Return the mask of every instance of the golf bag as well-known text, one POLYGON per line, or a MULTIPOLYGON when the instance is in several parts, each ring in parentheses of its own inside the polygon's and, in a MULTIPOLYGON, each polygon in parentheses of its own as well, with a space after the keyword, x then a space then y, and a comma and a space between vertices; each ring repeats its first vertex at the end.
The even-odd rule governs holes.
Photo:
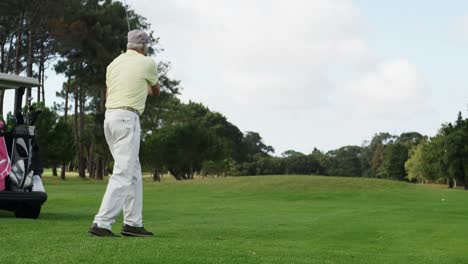
POLYGON ((33 184, 33 177, 34 173, 32 163, 34 138, 35 134, 35 127, 26 125, 16 125, 12 131, 8 140, 7 141, 7 145, 11 160, 11 172, 9 176, 9 189, 13 191, 31 191, 33 184))
POLYGON ((5 185, 6 179, 10 173, 11 169, 11 164, 6 145, 4 135, 4 124, 1 120, 0 123, 0 192, 4 191, 5 189, 5 185))

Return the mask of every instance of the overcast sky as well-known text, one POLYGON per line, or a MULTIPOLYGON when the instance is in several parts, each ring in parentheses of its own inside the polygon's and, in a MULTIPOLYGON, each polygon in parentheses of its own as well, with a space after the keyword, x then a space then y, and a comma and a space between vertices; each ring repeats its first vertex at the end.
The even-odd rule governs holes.
MULTIPOLYGON (((346 145, 360 145, 376 133, 384 131, 397 134, 408 131, 416 131, 433 136, 442 123, 455 120, 458 111, 466 112, 468 101, 468 1, 406 0, 221 0, 127 0, 128 4, 138 13, 148 18, 165 51, 154 59, 172 62, 171 77, 182 81, 184 102, 190 100, 203 103, 211 109, 222 113, 243 131, 257 131, 262 135, 266 143, 275 147, 277 156, 289 148, 309 154, 315 147, 326 151, 346 145)), ((59 89, 62 78, 50 73, 47 85, 49 103, 54 98, 55 90, 59 89)))

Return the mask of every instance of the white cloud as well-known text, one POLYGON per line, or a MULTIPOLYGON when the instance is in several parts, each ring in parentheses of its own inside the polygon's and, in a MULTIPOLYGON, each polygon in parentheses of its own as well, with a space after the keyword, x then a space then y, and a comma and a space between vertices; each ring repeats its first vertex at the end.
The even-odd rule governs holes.
POLYGON ((376 131, 374 125, 383 120, 379 118, 391 113, 417 113, 426 107, 427 91, 424 81, 414 65, 406 59, 379 58, 368 45, 361 31, 362 26, 361 15, 352 0, 197 0, 173 0, 169 1, 137 0, 130 2, 137 11, 150 20, 166 51, 159 58, 170 60, 173 64, 172 76, 181 80, 184 87, 183 98, 202 102, 211 108, 226 115, 243 130, 259 131, 268 143, 276 147, 279 152, 291 148, 307 152, 315 146, 326 148, 337 147, 344 144, 357 144, 376 131), (342 137, 342 124, 350 121, 349 113, 361 115, 359 129, 342 137), (297 136, 287 137, 292 130, 296 131, 297 136))
POLYGON ((342 104, 347 106, 360 114, 379 116, 401 116, 401 114, 413 114, 428 109, 427 100, 429 95, 429 91, 417 70, 416 66, 404 59, 398 59, 380 63, 376 65, 375 69, 364 74, 357 79, 350 81, 345 85, 341 95, 341 100, 342 104))
MULTIPOLYGON (((224 101, 250 107, 289 108, 313 108, 324 104, 333 85, 324 75, 327 64, 344 64, 357 67, 368 63, 373 59, 359 32, 359 13, 350 0, 294 0, 290 1, 250 0, 229 1, 209 0, 200 1, 182 0, 175 0, 154 5, 154 1, 139 1, 134 5, 141 10, 148 10, 147 17, 151 20, 162 37, 162 43, 167 52, 166 56, 173 59, 175 72, 187 65, 199 64, 200 68, 211 65, 218 80, 215 91, 205 87, 196 93, 216 93, 220 96, 216 102, 224 105, 224 101)), ((195 96, 193 84, 183 80, 188 88, 185 93, 189 97, 195 96)))

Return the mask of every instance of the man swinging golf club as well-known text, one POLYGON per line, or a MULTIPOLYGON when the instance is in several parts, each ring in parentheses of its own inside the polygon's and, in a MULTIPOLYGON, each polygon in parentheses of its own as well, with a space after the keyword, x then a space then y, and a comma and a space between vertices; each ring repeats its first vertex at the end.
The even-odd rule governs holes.
POLYGON ((112 225, 123 209, 124 222, 121 234, 126 236, 149 237, 154 235, 143 227, 142 220, 142 173, 139 159, 140 135, 140 121, 139 116, 143 113, 147 96, 159 96, 160 88, 157 75, 157 66, 153 59, 146 57, 147 47, 150 37, 142 30, 132 30, 128 34, 127 52, 116 58, 107 68, 106 78, 107 90, 107 97, 104 127, 105 137, 114 160, 113 174, 110 179, 99 211, 94 220, 89 234, 101 237, 112 237, 116 236, 111 230, 112 225))

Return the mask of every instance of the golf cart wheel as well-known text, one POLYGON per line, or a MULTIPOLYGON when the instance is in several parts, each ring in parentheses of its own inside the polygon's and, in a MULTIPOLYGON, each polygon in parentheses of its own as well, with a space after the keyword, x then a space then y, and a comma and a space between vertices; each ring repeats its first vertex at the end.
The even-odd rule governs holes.
POLYGON ((35 205, 27 204, 23 204, 15 210, 15 215, 17 218, 21 218, 36 219, 39 217, 41 209, 41 205, 33 204, 35 205))

